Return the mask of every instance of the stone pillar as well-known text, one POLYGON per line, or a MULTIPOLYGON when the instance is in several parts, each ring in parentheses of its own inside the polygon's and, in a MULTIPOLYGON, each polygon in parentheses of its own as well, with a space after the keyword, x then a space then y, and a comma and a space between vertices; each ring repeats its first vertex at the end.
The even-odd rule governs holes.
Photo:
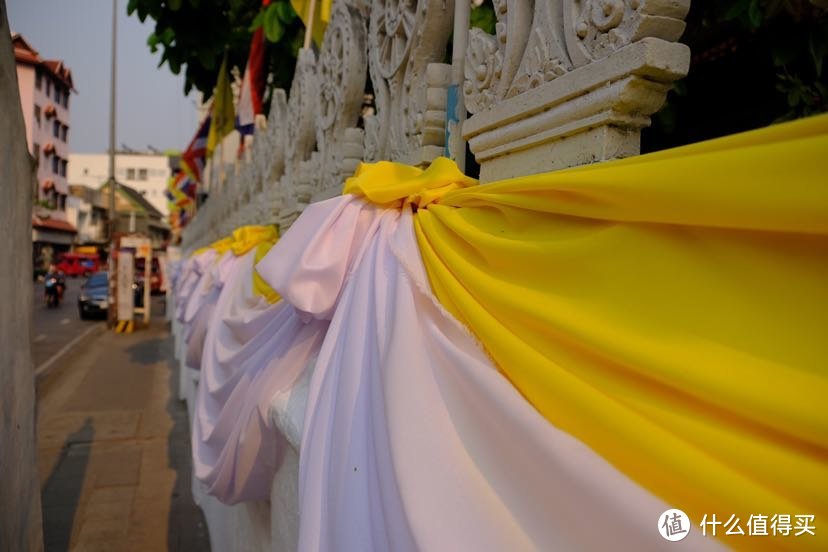
POLYGON ((4 0, 0 0, 0 129, 0 175, 0 224, 3 234, 0 244, 0 294, 3 306, 0 312, 0 550, 39 551, 43 549, 40 494, 36 457, 34 374, 30 351, 32 308, 32 258, 31 254, 32 162, 27 150, 24 122, 21 111, 14 57, 4 0))

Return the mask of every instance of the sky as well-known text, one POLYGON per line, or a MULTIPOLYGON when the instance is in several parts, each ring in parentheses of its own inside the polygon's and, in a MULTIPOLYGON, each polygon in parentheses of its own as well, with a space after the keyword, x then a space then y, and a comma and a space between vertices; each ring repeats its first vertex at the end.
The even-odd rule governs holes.
MULTIPOLYGON (((70 99, 69 144, 71 153, 102 153, 107 151, 109 137, 112 0, 6 0, 7 14, 12 31, 20 33, 42 58, 63 60, 72 73, 76 92, 70 99)), ((116 148, 120 149, 122 144, 136 150, 147 150, 150 145, 160 150, 171 149, 184 150, 197 129, 196 95, 183 96, 184 74, 173 75, 166 64, 158 69, 161 51, 152 55, 145 41, 155 27, 151 18, 142 24, 138 18, 126 14, 127 0, 118 0, 118 12, 116 148)))

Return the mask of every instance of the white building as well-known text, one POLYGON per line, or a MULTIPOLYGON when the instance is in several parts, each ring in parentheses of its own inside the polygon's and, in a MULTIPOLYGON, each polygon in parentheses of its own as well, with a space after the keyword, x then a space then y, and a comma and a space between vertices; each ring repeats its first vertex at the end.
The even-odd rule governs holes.
MULTIPOLYGON (((172 173, 172 167, 177 166, 178 158, 154 153, 118 152, 115 161, 115 172, 116 180, 125 184, 136 190, 154 207, 166 217, 168 213, 167 199, 165 195, 168 180, 172 173)), ((79 154, 71 153, 69 157, 68 183, 82 185, 98 190, 107 181, 109 161, 107 153, 97 154, 79 154)))

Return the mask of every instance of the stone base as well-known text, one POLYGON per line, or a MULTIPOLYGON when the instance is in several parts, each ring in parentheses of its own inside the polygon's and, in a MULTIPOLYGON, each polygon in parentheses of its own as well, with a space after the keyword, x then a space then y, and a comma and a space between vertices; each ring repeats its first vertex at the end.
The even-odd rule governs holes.
POLYGON ((558 140, 541 144, 532 148, 514 151, 492 159, 482 165, 480 172, 480 181, 487 183, 514 177, 557 170, 570 167, 637 155, 640 150, 640 131, 636 129, 628 129, 610 126, 595 128, 558 140))

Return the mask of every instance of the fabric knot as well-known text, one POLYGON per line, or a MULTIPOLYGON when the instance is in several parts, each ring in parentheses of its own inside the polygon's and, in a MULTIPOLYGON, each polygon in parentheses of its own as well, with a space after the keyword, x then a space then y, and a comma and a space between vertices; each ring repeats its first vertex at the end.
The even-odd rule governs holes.
POLYGON ((409 204, 419 209, 438 201, 448 192, 477 185, 478 181, 463 174, 452 160, 438 156, 426 170, 396 162, 382 161, 374 163, 361 163, 352 177, 346 180, 342 194, 352 194, 374 204, 387 208, 400 209, 409 204))

